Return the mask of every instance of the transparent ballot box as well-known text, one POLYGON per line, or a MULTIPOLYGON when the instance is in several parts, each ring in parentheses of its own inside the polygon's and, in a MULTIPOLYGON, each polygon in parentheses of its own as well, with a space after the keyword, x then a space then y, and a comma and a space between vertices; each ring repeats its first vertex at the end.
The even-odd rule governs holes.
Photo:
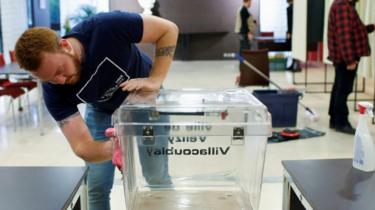
POLYGON ((120 144, 122 154, 126 210, 174 210, 178 209, 191 210, 257 210, 259 204, 267 137, 271 135, 271 119, 266 107, 255 98, 251 93, 244 89, 228 90, 163 90, 159 92, 137 93, 130 94, 124 102, 113 114, 113 122, 116 136, 120 144))

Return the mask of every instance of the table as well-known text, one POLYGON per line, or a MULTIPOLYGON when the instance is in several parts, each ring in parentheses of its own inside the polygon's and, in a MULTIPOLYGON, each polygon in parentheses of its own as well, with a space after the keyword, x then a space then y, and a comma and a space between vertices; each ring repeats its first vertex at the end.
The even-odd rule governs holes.
POLYGON ((287 40, 282 38, 278 38, 263 36, 256 36, 254 40, 256 41, 258 50, 259 49, 267 49, 270 51, 290 51, 290 46, 288 45, 287 40))
POLYGON ((362 172, 352 167, 352 159, 324 159, 322 160, 304 160, 282 161, 284 168, 283 203, 283 210, 359 210, 375 210, 375 176, 373 172, 362 172))
POLYGON ((87 167, 0 167, 0 209, 9 210, 83 210, 87 209, 87 196, 86 183, 87 167))
MULTIPOLYGON (((18 64, 13 62, 0 67, 0 75, 6 75, 6 77, 9 77, 9 75, 30 75, 30 73, 20 68, 18 64)), ((39 124, 40 134, 43 135, 44 135, 43 124, 43 107, 42 90, 42 86, 40 80, 37 80, 37 84, 38 98, 37 102, 38 104, 38 112, 39 124)))

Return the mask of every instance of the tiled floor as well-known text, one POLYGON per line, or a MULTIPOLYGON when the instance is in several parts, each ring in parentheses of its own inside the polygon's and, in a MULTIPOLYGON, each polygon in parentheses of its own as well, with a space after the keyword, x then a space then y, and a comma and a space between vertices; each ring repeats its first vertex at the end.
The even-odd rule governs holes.
MULTIPOLYGON (((7 110, 8 101, 0 97, 0 166, 73 166, 84 165, 83 161, 76 157, 70 149, 68 144, 54 122, 44 109, 45 114, 43 120, 45 134, 41 137, 38 125, 36 98, 36 91, 31 91, 31 105, 22 112, 16 112, 16 119, 12 118, 11 110, 7 110)), ((295 159, 340 158, 351 158, 352 150, 353 136, 338 133, 328 128, 328 122, 327 109, 329 101, 329 94, 304 94, 303 103, 316 110, 320 117, 320 121, 309 125, 319 130, 327 132, 323 137, 292 141, 281 143, 268 144, 264 172, 264 179, 260 206, 260 210, 281 210, 282 188, 281 181, 283 171, 280 160, 295 159)), ((193 88, 208 88, 212 89, 225 88, 236 88, 234 83, 238 70, 238 63, 234 61, 195 61, 191 62, 175 61, 164 85, 166 89, 193 88)), ((122 182, 117 174, 112 196, 112 210, 125 210, 122 182)), ((287 75, 283 72, 271 72, 271 78, 284 87, 288 86, 287 75)), ((323 81, 323 68, 311 68, 309 80, 314 81, 323 81)), ((303 128, 306 123, 304 110, 299 107, 298 126, 303 128)), ((350 118, 354 125, 358 114, 351 111, 350 118)), ((306 90, 322 90, 323 86, 309 86, 306 90)), ((360 94, 360 98, 372 98, 371 92, 366 94, 360 94)), ((371 91, 374 83, 367 81, 367 91, 371 91)), ((299 82, 303 79, 303 73, 298 73, 297 78, 299 82)), ((332 69, 329 70, 328 80, 332 81, 332 69)), ((370 126, 371 132, 375 132, 374 126, 370 126)), ((352 110, 354 103, 348 103, 352 110)), ((297 88, 303 90, 303 85, 297 88)), ((262 87, 251 87, 251 89, 262 87)), ((25 100, 22 104, 27 104, 25 100)))

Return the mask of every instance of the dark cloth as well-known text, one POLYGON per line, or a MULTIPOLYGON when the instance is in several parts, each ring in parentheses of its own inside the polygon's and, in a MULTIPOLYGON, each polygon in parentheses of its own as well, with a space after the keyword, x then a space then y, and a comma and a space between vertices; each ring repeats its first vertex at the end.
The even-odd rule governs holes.
POLYGON ((239 34, 240 38, 240 52, 239 50, 240 55, 242 54, 243 50, 250 50, 251 48, 251 42, 248 38, 248 35, 246 34, 239 34))
POLYGON ((151 9, 152 15, 159 17, 161 17, 161 15, 159 11, 160 5, 160 3, 156 0, 154 3, 153 7, 151 9))
POLYGON ((243 34, 248 34, 249 31, 248 20, 250 16, 250 13, 249 13, 247 8, 244 6, 243 6, 240 11, 241 22, 240 33, 243 34))
POLYGON ((125 81, 134 78, 148 77, 151 67, 153 61, 139 51, 135 44, 141 41, 143 34, 143 22, 142 18, 139 14, 116 11, 117 12, 101 13, 90 18, 82 22, 73 28, 73 30, 63 38, 73 37, 79 40, 84 49, 85 55, 81 65, 81 71, 80 80, 75 85, 56 85, 48 83, 43 83, 44 100, 49 111, 56 121, 60 121, 72 115, 78 111, 77 105, 81 103, 88 103, 111 114, 124 100, 128 93, 121 90, 118 86, 125 81))
POLYGON ((291 39, 293 28, 293 4, 289 4, 289 6, 287 8, 287 33, 291 35, 290 36, 289 38, 287 37, 286 43, 288 47, 289 50, 293 49, 292 48, 292 39, 291 39))
POLYGON ((292 33, 293 29, 293 4, 290 4, 287 8, 287 33, 293 34, 292 33))
POLYGON ((361 57, 370 55, 370 49, 367 32, 374 28, 371 26, 366 27, 361 20, 355 8, 354 4, 352 4, 347 0, 335 0, 330 8, 328 24, 328 37, 329 59, 334 63, 343 63, 350 64, 354 63, 356 59, 361 57))
POLYGON ((240 44, 240 48, 239 53, 242 54, 243 50, 250 50, 251 48, 251 40, 249 40, 248 35, 249 31, 250 33, 249 23, 249 19, 251 16, 251 15, 248 10, 244 5, 240 10, 241 25, 239 35, 240 44))
POLYGON ((354 80, 356 76, 357 69, 355 70, 348 70, 346 63, 335 64, 335 77, 334 84, 332 88, 329 109, 329 114, 331 118, 332 123, 337 126, 344 126, 348 123, 348 119, 349 111, 347 104, 347 99, 350 93, 352 92, 354 80))

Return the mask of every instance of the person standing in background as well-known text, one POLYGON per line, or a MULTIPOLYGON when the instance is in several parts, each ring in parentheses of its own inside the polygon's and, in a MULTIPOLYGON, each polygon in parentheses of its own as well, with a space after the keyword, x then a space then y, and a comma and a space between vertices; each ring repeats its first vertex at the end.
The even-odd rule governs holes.
POLYGON ((355 134, 355 130, 348 121, 348 116, 349 112, 347 104, 348 95, 352 92, 353 85, 356 74, 359 61, 361 57, 370 55, 370 48, 367 34, 374 31, 374 24, 364 25, 359 16, 355 8, 355 5, 358 0, 335 0, 330 9, 328 21, 328 44, 329 54, 328 59, 333 62, 335 69, 335 77, 330 100, 329 111, 330 119, 329 126, 339 132, 350 134, 355 134))
POLYGON ((159 11, 160 6, 160 2, 159 4, 158 0, 155 0, 153 7, 151 9, 152 15, 159 17, 161 17, 161 15, 159 11))
POLYGON ((243 0, 243 4, 239 10, 237 11, 235 27, 235 31, 240 37, 240 49, 239 53, 241 54, 242 50, 250 50, 251 48, 251 43, 254 37, 254 33, 256 24, 256 22, 249 11, 250 8, 252 3, 252 0, 243 0))

